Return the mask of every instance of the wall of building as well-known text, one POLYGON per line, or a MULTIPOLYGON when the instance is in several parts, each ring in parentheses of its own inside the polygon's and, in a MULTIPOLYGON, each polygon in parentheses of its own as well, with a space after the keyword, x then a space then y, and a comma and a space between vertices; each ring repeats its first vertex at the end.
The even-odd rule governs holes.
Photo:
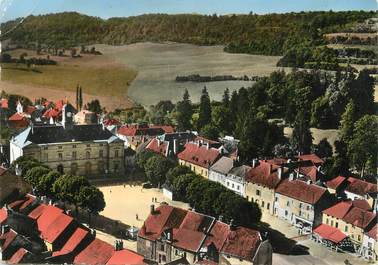
POLYGON ((220 183, 223 185, 225 185, 225 178, 226 176, 224 174, 216 172, 216 171, 210 169, 209 172, 209 180, 220 183))
POLYGON ((204 178, 208 178, 208 169, 206 168, 201 167, 197 165, 187 162, 183 160, 179 159, 179 164, 182 165, 189 167, 193 172, 204 177, 204 178))
POLYGON ((261 242, 253 259, 253 264, 256 265, 272 265, 272 259, 273 251, 272 246, 268 240, 264 240, 266 241, 261 242))
POLYGON ((229 189, 238 194, 244 197, 245 197, 245 182, 238 177, 233 175, 227 175, 225 179, 225 183, 224 186, 229 189))
POLYGON ((362 229, 351 224, 349 224, 344 221, 340 219, 323 213, 323 218, 321 223, 326 224, 339 229, 340 231, 349 236, 352 242, 357 245, 362 245, 363 238, 364 234, 363 233, 363 229, 362 229))
POLYGON ((363 240, 361 253, 364 258, 374 260, 378 260, 378 243, 372 238, 364 234, 363 240))
POLYGON ((273 215, 274 205, 274 199, 275 194, 274 189, 270 189, 266 187, 254 183, 248 182, 246 184, 245 192, 245 196, 249 201, 253 201, 257 203, 260 207, 263 213, 268 213, 272 215, 273 215))
POLYGON ((156 255, 156 247, 155 242, 138 236, 137 241, 137 252, 144 257, 149 260, 153 260, 154 262, 156 255))
POLYGON ((38 146, 34 145, 27 146, 24 150, 24 154, 34 158, 50 167, 51 169, 59 170, 63 169, 64 173, 88 176, 105 177, 107 171, 110 175, 122 175, 124 171, 124 148, 122 142, 110 143, 109 145, 106 141, 96 142, 76 142, 53 144, 47 144, 38 146))
POLYGON ((10 163, 11 163, 17 159, 18 158, 22 156, 23 156, 23 152, 22 148, 19 147, 12 142, 10 142, 10 163))

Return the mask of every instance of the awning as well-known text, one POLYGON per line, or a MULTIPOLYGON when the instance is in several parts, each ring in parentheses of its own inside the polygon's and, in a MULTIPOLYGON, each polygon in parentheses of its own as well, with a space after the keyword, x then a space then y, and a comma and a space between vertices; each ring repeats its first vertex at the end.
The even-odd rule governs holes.
POLYGON ((333 242, 337 244, 344 240, 347 236, 338 229, 325 224, 321 224, 321 225, 314 229, 313 232, 317 234, 323 238, 333 242))

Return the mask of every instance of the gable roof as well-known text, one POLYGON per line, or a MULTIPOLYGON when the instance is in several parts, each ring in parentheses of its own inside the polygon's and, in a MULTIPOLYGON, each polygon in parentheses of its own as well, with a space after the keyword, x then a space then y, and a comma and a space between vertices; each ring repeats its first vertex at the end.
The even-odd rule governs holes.
POLYGON ((326 224, 322 224, 315 228, 313 232, 321 236, 321 237, 331 241, 335 243, 339 243, 347 237, 347 236, 338 229, 333 227, 326 224))
POLYGON ((9 230, 9 231, 1 235, 0 238, 2 240, 4 240, 2 245, 1 247, 2 251, 5 251, 8 247, 13 241, 17 236, 19 234, 12 229, 9 230))
POLYGON ((7 209, 3 207, 3 208, 0 209, 0 224, 2 224, 6 221, 8 216, 7 209))
POLYGON ((14 138, 13 142, 19 145, 25 144, 27 142, 38 144, 61 143, 65 142, 80 141, 96 141, 105 140, 109 141, 114 138, 113 134, 106 129, 103 129, 102 125, 96 124, 89 125, 75 125, 70 129, 66 129, 62 126, 34 126, 32 131, 30 127, 14 138))
POLYGON ((325 188, 312 184, 307 184, 306 182, 299 180, 291 180, 285 179, 280 183, 276 189, 276 193, 278 193, 301 201, 306 203, 313 204, 317 203, 320 199, 327 191, 325 188))
POLYGON ((258 184, 268 188, 272 189, 276 188, 278 184, 281 180, 278 175, 278 168, 280 167, 267 161, 261 160, 257 166, 250 168, 246 176, 246 181, 252 183, 258 184))
POLYGON ((303 155, 297 156, 298 160, 304 161, 308 160, 311 161, 317 166, 324 164, 324 161, 315 154, 307 154, 303 155))
POLYGON ((335 190, 346 180, 346 178, 342 176, 338 176, 334 178, 333 179, 326 182, 326 186, 332 189, 336 189, 335 190))
POLYGON ((211 166, 211 170, 225 175, 229 173, 229 171, 233 168, 234 160, 228 157, 224 156, 223 156, 218 160, 211 166))
POLYGON ((197 144, 195 143, 187 143, 186 145, 185 143, 185 148, 182 152, 178 154, 178 158, 185 161, 199 166, 205 168, 207 168, 214 164, 217 159, 219 158, 220 154, 220 153, 217 149, 211 148, 207 148, 206 146, 197 144))
POLYGON ((373 238, 375 240, 377 240, 377 232, 378 234, 377 224, 376 224, 366 233, 368 237, 373 238))
POLYGON ((24 117, 25 116, 19 113, 17 113, 13 114, 12 116, 10 116, 8 120, 11 121, 23 121, 28 120, 24 117))
POLYGON ((78 227, 80 228, 77 228, 61 249, 61 250, 54 252, 52 256, 57 256, 67 254, 75 250, 80 243, 84 240, 89 233, 89 231, 85 229, 78 227))
POLYGON ((245 178, 247 174, 251 168, 251 167, 244 165, 239 166, 235 167, 230 170, 229 175, 232 175, 237 176, 243 179, 245 179, 245 178))
POLYGON ((55 241, 61 234, 65 232, 68 226, 73 222, 73 218, 65 214, 61 213, 58 217, 54 219, 52 223, 48 226, 46 230, 41 231, 41 237, 47 241, 51 243, 55 242, 55 241))
POLYGON ((23 248, 19 248, 12 256, 8 261, 7 263, 12 264, 16 264, 21 263, 23 262, 23 258, 25 257, 27 253, 31 253, 29 251, 23 248))
POLYGON ((346 191, 359 195, 363 196, 368 194, 369 193, 377 193, 378 190, 377 185, 363 180, 352 177, 347 178, 348 184, 346 188, 346 191))
POLYGON ((373 209, 372 208, 368 202, 369 201, 367 201, 363 199, 356 199, 352 201, 352 205, 355 207, 357 207, 361 209, 369 211, 373 209))
POLYGON ((95 238, 91 243, 74 258, 74 263, 76 264, 97 265, 102 265, 107 263, 112 256, 114 252, 114 250, 113 246, 99 239, 95 238))
POLYGON ((351 209, 352 205, 351 201, 342 201, 324 210, 323 209, 323 213, 341 219, 345 216, 347 212, 351 209))
POLYGON ((159 140, 159 139, 154 138, 147 144, 146 149, 147 149, 155 153, 160 154, 164 156, 167 156, 168 154, 168 147, 169 143, 168 142, 159 140))
POLYGON ((353 225, 361 228, 364 229, 376 218, 376 214, 359 208, 357 207, 353 207, 344 217, 343 219, 344 221, 353 225))
POLYGON ((111 257, 106 264, 107 265, 142 265, 147 263, 144 263, 144 257, 135 252, 132 251, 127 249, 122 249, 124 250, 115 251, 111 257))

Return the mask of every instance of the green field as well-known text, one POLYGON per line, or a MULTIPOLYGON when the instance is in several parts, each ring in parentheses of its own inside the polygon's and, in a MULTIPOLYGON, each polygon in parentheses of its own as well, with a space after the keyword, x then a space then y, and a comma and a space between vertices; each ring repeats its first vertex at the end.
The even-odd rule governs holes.
POLYGON ((31 86, 46 87, 58 90, 71 91, 75 91, 78 83, 85 89, 85 92, 93 95, 106 96, 113 96, 117 97, 126 95, 128 86, 138 73, 134 70, 129 68, 117 66, 91 67, 84 65, 65 64, 37 66, 28 68, 23 64, 4 63, 0 65, 2 69, 1 77, 3 81, 8 81, 19 84, 23 84, 31 86))

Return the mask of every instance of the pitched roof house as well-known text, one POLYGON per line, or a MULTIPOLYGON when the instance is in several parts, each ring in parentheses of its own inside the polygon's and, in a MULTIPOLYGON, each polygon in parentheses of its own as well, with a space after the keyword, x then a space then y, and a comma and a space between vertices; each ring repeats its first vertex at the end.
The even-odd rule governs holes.
POLYGON ((231 158, 224 156, 223 156, 218 160, 210 167, 209 174, 209 180, 217 182, 223 184, 221 185, 225 185, 225 181, 226 177, 229 172, 234 166, 234 160, 231 158))
MULTIPOLYGON (((161 263, 167 263, 182 259, 184 256, 191 265, 192 263, 204 264, 207 262, 219 262, 221 258, 233 264, 244 260, 253 263, 257 260, 261 260, 265 259, 271 262, 271 246, 267 242, 262 240, 259 232, 255 230, 226 224, 206 215, 166 205, 162 205, 156 209, 152 208, 152 212, 147 218, 139 232, 137 245, 138 251, 147 259, 161 263), (205 263, 200 263, 203 259, 205 263)), ((255 263, 258 264, 269 264, 267 263, 255 263)))

